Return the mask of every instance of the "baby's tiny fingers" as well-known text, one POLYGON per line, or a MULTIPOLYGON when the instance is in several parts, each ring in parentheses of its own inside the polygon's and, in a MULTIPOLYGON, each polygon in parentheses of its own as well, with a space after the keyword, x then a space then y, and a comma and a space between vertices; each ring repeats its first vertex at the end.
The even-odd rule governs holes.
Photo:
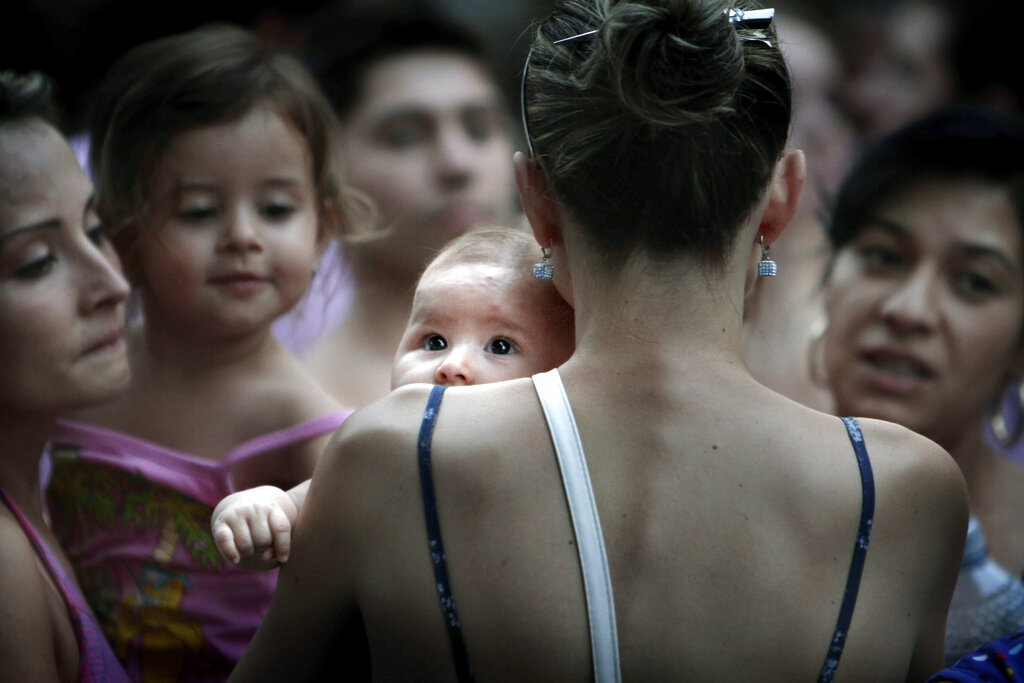
POLYGON ((287 562, 290 552, 290 546, 292 530, 291 522, 285 512, 279 507, 275 507, 271 512, 268 520, 273 536, 273 542, 276 556, 278 561, 282 563, 287 562))
POLYGON ((216 524, 213 535, 216 547, 222 556, 227 560, 233 564, 238 564, 240 557, 234 541, 234 535, 229 526, 223 523, 216 524))
POLYGON ((254 546, 248 522, 243 519, 237 519, 229 524, 232 531, 234 542, 234 546, 240 557, 251 557, 254 552, 254 546))
POLYGON ((248 529, 250 534, 254 552, 259 552, 273 545, 273 532, 268 518, 272 517, 274 507, 269 510, 260 510, 255 512, 251 517, 248 529))

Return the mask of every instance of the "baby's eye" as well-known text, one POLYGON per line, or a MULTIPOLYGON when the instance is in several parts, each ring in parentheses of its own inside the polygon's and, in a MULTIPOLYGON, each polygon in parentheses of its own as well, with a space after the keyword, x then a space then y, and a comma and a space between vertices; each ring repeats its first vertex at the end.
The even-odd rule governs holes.
POLYGON ((50 271, 53 266, 57 261, 56 257, 50 252, 47 252, 30 261, 26 264, 18 268, 14 272, 14 277, 18 279, 29 280, 41 277, 50 271))
POLYGON ((97 246, 101 246, 107 242, 109 238, 110 230, 105 225, 100 223, 88 229, 86 233, 89 240, 97 246))
POLYGON ((424 348, 429 351, 440 351, 447 348, 447 342, 441 335, 430 335, 425 341, 424 348))
POLYGON ((506 355, 514 352, 514 344, 509 340, 502 338, 495 338, 494 340, 490 341, 486 349, 487 352, 498 355, 506 355))

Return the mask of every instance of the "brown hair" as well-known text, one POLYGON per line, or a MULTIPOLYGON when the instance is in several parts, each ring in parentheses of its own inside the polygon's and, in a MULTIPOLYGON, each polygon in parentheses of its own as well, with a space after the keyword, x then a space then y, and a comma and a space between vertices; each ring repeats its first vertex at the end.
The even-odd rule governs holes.
POLYGON ((353 197, 343 185, 333 110, 310 74, 296 58, 276 51, 247 30, 224 24, 213 24, 152 41, 132 49, 116 62, 96 94, 90 117, 91 163, 96 173, 100 214, 115 229, 145 212, 151 175, 173 136, 187 128, 238 119, 260 104, 269 104, 306 139, 311 156, 314 185, 324 206, 333 206, 342 224, 350 220, 353 197))
POLYGON ((537 30, 524 82, 524 109, 536 159, 546 171, 558 199, 577 217, 593 245, 608 254, 641 249, 653 255, 695 254, 711 267, 721 266, 728 255, 738 227, 764 192, 787 140, 791 111, 789 74, 772 29, 758 29, 730 22, 728 9, 751 9, 750 3, 713 0, 563 0, 537 30), (571 40, 564 40, 596 29, 595 34, 571 40))

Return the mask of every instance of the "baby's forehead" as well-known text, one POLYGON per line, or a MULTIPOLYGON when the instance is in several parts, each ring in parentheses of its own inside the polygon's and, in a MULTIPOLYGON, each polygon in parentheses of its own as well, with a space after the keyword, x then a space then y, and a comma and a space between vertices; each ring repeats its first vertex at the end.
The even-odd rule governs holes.
POLYGON ((440 288, 456 288, 469 285, 485 286, 512 291, 520 285, 523 275, 518 267, 510 264, 472 261, 468 262, 449 262, 441 264, 433 264, 426 269, 418 283, 417 290, 440 288))
POLYGON ((488 330, 507 333, 511 329, 519 329, 523 323, 514 315, 515 311, 505 307, 462 306, 458 300, 443 301, 435 300, 414 303, 413 322, 427 323, 436 330, 440 331, 457 326, 464 327, 473 327, 478 330, 488 330))
POLYGON ((495 326, 523 326, 524 319, 535 316, 536 292, 532 291, 546 283, 523 277, 518 271, 508 266, 487 264, 455 264, 425 273, 417 288, 413 304, 413 320, 422 320, 428 317, 440 321, 447 319, 463 322, 470 320, 495 326))

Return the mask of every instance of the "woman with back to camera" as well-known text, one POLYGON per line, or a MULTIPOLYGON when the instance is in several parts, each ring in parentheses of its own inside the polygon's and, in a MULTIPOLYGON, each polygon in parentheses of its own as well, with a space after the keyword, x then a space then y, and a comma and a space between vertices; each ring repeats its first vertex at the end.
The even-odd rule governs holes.
POLYGON ((620 2, 573 0, 561 3, 536 34, 525 73, 525 115, 532 154, 515 158, 522 200, 539 244, 559 290, 575 309, 577 351, 561 368, 531 378, 475 387, 408 386, 349 418, 320 460, 271 609, 235 674, 236 680, 312 679, 368 661, 376 680, 463 680, 635 680, 920 680, 941 666, 943 626, 967 522, 963 481, 948 453, 904 428, 872 420, 844 422, 787 400, 756 383, 742 363, 742 301, 763 251, 785 227, 797 203, 805 169, 801 152, 784 153, 790 115, 788 74, 765 14, 710 0, 620 2), (574 426, 586 456, 585 465, 571 456, 574 426))
MULTIPOLYGON (((839 414, 856 413, 899 423, 947 448, 963 473, 970 500, 970 510, 989 545, 991 557, 1017 578, 1024 574, 1024 470, 988 445, 982 433, 1007 387, 1020 382, 1024 364, 1024 124, 1018 118, 989 109, 962 107, 941 110, 899 129, 868 150, 850 172, 838 193, 829 232, 835 252, 824 288, 828 325, 820 342, 825 374, 839 414)), ((1016 585, 998 601, 978 610, 956 597, 950 617, 947 651, 949 661, 991 639, 1024 628, 1024 587, 1016 585)))
POLYGON ((40 488, 39 460, 59 415, 113 398, 127 387, 130 371, 122 338, 128 284, 121 275, 119 261, 98 218, 92 186, 68 144, 53 125, 49 81, 37 74, 21 76, 0 72, 0 349, 4 350, 0 371, 0 576, 0 681, 128 681, 83 597, 67 559, 46 524, 40 488))

